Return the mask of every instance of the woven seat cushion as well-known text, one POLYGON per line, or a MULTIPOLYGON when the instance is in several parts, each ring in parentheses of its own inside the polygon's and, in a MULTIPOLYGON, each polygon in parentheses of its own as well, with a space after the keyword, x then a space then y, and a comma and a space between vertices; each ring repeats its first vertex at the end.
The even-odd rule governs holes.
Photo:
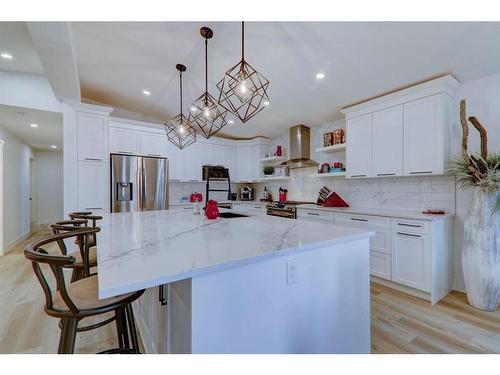
MULTIPOLYGON (((85 310, 109 307, 116 305, 135 293, 130 293, 99 300, 98 297, 98 283, 97 274, 74 282, 66 285, 66 287, 68 294, 75 305, 80 310, 85 310)), ((69 310, 62 298, 59 291, 54 295, 53 308, 60 310, 69 310)))
MULTIPOLYGON (((89 257, 90 267, 96 266, 97 264, 97 251, 96 247, 91 247, 89 250, 89 257)), ((69 255, 71 255, 74 256, 76 260, 75 263, 83 264, 81 263, 83 263, 81 255, 82 254, 78 251, 77 251, 69 255)))

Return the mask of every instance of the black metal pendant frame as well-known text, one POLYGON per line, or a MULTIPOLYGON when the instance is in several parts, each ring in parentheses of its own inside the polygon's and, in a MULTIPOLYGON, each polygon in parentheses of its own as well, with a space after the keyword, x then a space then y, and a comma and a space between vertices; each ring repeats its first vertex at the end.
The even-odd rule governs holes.
POLYGON ((213 32, 209 27, 202 27, 200 31, 201 36, 205 38, 205 92, 198 97, 192 104, 189 113, 188 122, 201 135, 208 139, 214 135, 227 125, 226 117, 228 110, 218 105, 218 101, 208 92, 208 39, 212 38, 213 32))
POLYGON ((219 96, 218 103, 236 116, 244 123, 252 118, 269 104, 269 98, 267 92, 269 85, 269 81, 244 60, 244 22, 242 22, 242 59, 235 65, 226 72, 223 78, 217 85, 219 92, 219 96))
POLYGON ((183 149, 196 142, 196 132, 194 128, 189 125, 188 118, 183 114, 182 81, 182 73, 186 71, 186 67, 181 64, 177 64, 176 68, 179 72, 180 98, 180 114, 174 117, 167 122, 164 123, 167 139, 173 144, 180 149, 183 149))

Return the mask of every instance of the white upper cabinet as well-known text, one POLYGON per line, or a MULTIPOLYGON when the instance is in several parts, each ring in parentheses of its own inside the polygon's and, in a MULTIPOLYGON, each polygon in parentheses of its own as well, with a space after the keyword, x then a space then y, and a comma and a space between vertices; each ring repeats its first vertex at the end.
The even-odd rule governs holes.
POLYGON ((237 175, 236 181, 248 181, 252 180, 253 175, 252 170, 252 146, 238 146, 236 150, 237 172, 236 177, 237 175))
POLYGON ((372 143, 373 175, 374 177, 393 176, 401 176, 403 172, 403 105, 399 105, 394 107, 379 111, 373 113, 373 130, 372 143))
POLYGON ((167 154, 167 142, 169 142, 165 135, 166 134, 141 132, 140 135, 140 151, 141 155, 159 157, 165 157, 167 154))
POLYGON ((135 130, 131 130, 123 128, 115 127, 110 127, 109 132, 109 149, 110 153, 127 154, 131 154, 136 155, 140 154, 139 141, 139 132, 135 130))
POLYGON ((450 140, 453 127, 453 99, 460 84, 452 75, 447 75, 340 110, 346 117, 346 167, 347 177, 419 176, 424 175, 444 175, 450 155, 450 140))
POLYGON ((77 112, 77 128, 78 150, 78 160, 86 160, 101 161, 108 160, 108 138, 107 133, 108 129, 107 124, 107 117, 83 112, 77 112))
POLYGON ((224 166, 229 169, 230 176, 231 180, 236 178, 236 149, 234 146, 228 145, 223 145, 222 148, 223 148, 224 162, 224 166))
POLYGON ((184 151, 179 149, 174 145, 170 141, 167 144, 167 154, 166 156, 168 160, 169 166, 169 179, 175 181, 181 181, 185 179, 184 156, 184 151))
POLYGON ((443 174, 444 170, 443 149, 444 145, 443 132, 443 117, 442 94, 432 96, 409 102, 404 105, 404 175, 411 175, 443 174))
POLYGON ((201 143, 202 164, 203 165, 213 165, 215 164, 214 159, 214 144, 208 143, 201 143))
POLYGON ((373 116, 370 112, 369 114, 347 120, 346 125, 346 167, 347 177, 354 178, 372 177, 372 120, 373 116))
POLYGON ((202 181, 202 166, 204 163, 202 152, 203 146, 204 145, 197 142, 182 150, 182 152, 184 155, 184 168, 185 170, 184 179, 190 181, 202 181))

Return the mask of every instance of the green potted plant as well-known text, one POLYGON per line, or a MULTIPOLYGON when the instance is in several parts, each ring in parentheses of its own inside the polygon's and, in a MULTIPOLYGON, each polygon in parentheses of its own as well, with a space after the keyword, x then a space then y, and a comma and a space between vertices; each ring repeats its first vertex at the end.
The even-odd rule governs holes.
POLYGON ((473 191, 468 215, 464 223, 464 232, 462 250, 462 263, 464 278, 469 304, 481 310, 495 311, 500 301, 500 160, 500 153, 488 153, 487 144, 487 132, 478 119, 472 116, 468 119, 479 132, 481 139, 481 153, 476 155, 468 155, 467 148, 469 131, 466 116, 465 99, 460 102, 460 117, 463 131, 462 142, 462 155, 451 162, 447 173, 456 177, 459 188, 473 191))
POLYGON ((275 170, 274 166, 273 166, 268 165, 263 167, 263 172, 265 176, 269 176, 274 174, 275 170))

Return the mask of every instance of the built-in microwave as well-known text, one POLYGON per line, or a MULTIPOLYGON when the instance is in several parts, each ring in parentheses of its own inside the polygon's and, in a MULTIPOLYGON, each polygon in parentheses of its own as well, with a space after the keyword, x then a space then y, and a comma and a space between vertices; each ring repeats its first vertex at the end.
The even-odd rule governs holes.
POLYGON ((209 176, 211 180, 216 179, 229 179, 229 169, 224 167, 225 166, 217 166, 205 165, 203 166, 202 167, 202 175, 203 181, 206 181, 209 176))

